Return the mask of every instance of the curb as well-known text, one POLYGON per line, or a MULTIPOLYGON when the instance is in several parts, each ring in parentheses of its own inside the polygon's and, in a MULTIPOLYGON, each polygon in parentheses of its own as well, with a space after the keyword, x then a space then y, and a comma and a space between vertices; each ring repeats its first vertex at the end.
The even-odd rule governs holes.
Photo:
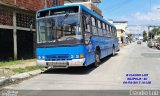
POLYGON ((12 83, 22 80, 26 79, 30 77, 35 76, 43 72, 43 71, 39 69, 40 70, 36 70, 24 73, 18 74, 12 76, 7 78, 7 77, 0 78, 0 86, 6 85, 10 83, 12 84, 12 83))
POLYGON ((9 78, 0 78, 0 86, 7 84, 13 81, 9 78))

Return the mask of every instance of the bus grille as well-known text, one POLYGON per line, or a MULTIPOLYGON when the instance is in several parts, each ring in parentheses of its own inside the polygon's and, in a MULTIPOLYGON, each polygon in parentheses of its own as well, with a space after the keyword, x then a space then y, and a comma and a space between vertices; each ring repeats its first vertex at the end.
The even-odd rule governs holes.
POLYGON ((63 54, 59 55, 46 55, 46 60, 49 61, 55 61, 66 60, 70 60, 69 57, 69 55, 67 54, 63 54))

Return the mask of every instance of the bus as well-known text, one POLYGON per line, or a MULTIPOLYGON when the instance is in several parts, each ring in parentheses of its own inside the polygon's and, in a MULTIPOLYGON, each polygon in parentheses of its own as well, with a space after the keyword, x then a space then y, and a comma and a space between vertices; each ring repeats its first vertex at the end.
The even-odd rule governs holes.
POLYGON ((73 67, 88 66, 92 64, 94 67, 98 67, 102 58, 103 58, 110 55, 115 55, 115 54, 119 49, 118 41, 116 31, 116 27, 104 19, 96 13, 83 5, 79 4, 75 4, 77 5, 67 5, 48 8, 47 8, 37 11, 36 16, 37 41, 36 51, 37 59, 37 65, 39 66, 43 66, 49 68, 64 68, 73 67))

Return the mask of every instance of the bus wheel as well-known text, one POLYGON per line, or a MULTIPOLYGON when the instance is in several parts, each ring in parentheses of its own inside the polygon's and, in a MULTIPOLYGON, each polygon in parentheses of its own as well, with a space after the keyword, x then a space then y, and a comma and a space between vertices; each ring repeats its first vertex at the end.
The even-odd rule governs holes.
POLYGON ((116 52, 115 54, 115 48, 113 46, 112 51, 112 56, 115 56, 116 52))
POLYGON ((100 63, 100 52, 99 51, 95 51, 95 60, 94 67, 98 67, 100 63))

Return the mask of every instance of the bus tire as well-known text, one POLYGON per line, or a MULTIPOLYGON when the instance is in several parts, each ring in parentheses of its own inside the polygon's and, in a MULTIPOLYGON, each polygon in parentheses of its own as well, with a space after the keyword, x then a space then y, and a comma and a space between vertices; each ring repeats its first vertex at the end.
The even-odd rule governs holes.
POLYGON ((115 56, 116 52, 115 54, 115 47, 113 45, 112 52, 112 56, 115 56))
POLYGON ((100 63, 100 52, 96 50, 95 53, 95 60, 94 67, 98 67, 100 63))

